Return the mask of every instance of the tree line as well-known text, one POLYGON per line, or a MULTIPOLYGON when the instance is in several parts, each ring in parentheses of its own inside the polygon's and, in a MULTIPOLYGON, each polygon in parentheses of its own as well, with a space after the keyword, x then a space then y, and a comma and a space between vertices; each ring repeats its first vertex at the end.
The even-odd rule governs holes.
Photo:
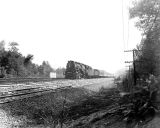
POLYGON ((9 43, 8 48, 5 47, 5 43, 6 42, 2 41, 0 43, 0 78, 4 78, 19 77, 49 77, 50 72, 53 72, 54 70, 50 65, 48 61, 43 61, 41 65, 38 65, 32 62, 34 56, 30 54, 29 54, 26 56, 22 55, 19 51, 18 47, 18 43, 14 42, 9 43))

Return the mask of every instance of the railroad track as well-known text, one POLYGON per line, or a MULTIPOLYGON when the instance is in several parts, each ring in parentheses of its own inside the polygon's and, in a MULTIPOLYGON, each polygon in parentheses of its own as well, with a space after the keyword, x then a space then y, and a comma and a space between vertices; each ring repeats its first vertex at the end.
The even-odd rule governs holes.
POLYGON ((64 78, 37 78, 31 77, 33 78, 0 78, 0 84, 9 83, 19 83, 32 82, 39 82, 44 81, 42 82, 51 81, 60 80, 64 80, 64 78))
MULTIPOLYGON (((93 84, 98 83, 102 80, 103 82, 103 79, 96 79, 78 80, 70 80, 60 79, 42 78, 13 78, 9 79, 0 79, 0 90, 1 88, 0 95, 0 104, 1 104, 14 101, 15 100, 41 95, 44 93, 55 92, 58 90, 61 90, 65 88, 72 87, 74 88, 75 87, 93 84)), ((102 83, 101 81, 100 83, 102 83)))
POLYGON ((8 103, 14 101, 26 98, 37 96, 39 96, 45 93, 54 92, 59 91, 57 90, 62 90, 68 88, 72 87, 71 86, 67 86, 65 87, 61 87, 53 89, 51 88, 44 88, 40 87, 32 88, 21 89, 5 92, 5 93, 0 95, 0 104, 8 103))

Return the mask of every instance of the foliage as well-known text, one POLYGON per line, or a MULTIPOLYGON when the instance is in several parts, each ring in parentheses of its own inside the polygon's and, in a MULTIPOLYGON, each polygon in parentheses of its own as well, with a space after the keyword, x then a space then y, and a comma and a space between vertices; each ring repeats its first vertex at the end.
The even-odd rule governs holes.
POLYGON ((69 88, 58 89, 53 92, 48 92, 44 93, 40 96, 27 97, 22 99, 16 100, 13 101, 2 105, 1 108, 8 112, 9 112, 10 115, 14 117, 26 117, 26 122, 24 123, 32 126, 30 127, 34 127, 34 125, 38 125, 37 128, 39 125, 43 125, 46 127, 56 126, 59 123, 64 123, 62 122, 66 120, 66 112, 71 106, 76 105, 82 103, 85 99, 91 95, 91 92, 82 88, 69 88))
POLYGON ((0 53, 4 51, 5 49, 5 43, 6 42, 2 41, 0 43, 0 53))
MULTIPOLYGON (((157 78, 160 74, 160 57, 159 59, 160 53, 160 1, 158 0, 138 0, 140 1, 135 1, 129 11, 130 11, 130 17, 131 19, 135 18, 136 20, 136 27, 140 30, 141 30, 143 38, 142 39, 140 43, 135 50, 135 57, 134 59, 138 62, 135 62, 135 66, 136 70, 134 73, 136 73, 137 85, 126 97, 125 102, 127 105, 126 101, 130 101, 127 103, 132 105, 130 107, 126 107, 123 112, 124 114, 125 119, 127 123, 131 123, 135 122, 139 124, 144 122, 153 117, 154 117, 156 111, 156 107, 155 102, 157 102, 157 98, 156 100, 157 95, 159 82, 157 84, 153 77, 157 78), (146 83, 147 79, 150 84, 146 83)), ((127 81, 128 80, 124 79, 125 83, 123 83, 125 88, 127 81)), ((131 73, 132 78, 135 76, 131 73)))
POLYGON ((10 49, 9 50, 13 52, 18 52, 19 49, 17 48, 18 44, 17 42, 11 42, 10 44, 9 42, 10 49))
POLYGON ((156 109, 157 111, 156 99, 157 91, 152 91, 147 88, 141 88, 139 91, 132 93, 126 95, 125 98, 123 96, 124 101, 125 100, 125 104, 131 104, 130 105, 130 106, 125 108, 122 112, 123 114, 122 113, 124 120, 128 123, 126 124, 131 125, 133 123, 140 125, 142 125, 151 120, 155 115, 156 109), (127 100, 129 102, 127 103, 126 102, 127 100))
POLYGON ((33 55, 30 54, 25 57, 19 52, 17 46, 18 48, 18 43, 14 42, 11 42, 9 45, 9 49, 7 50, 5 50, 5 42, 4 41, 0 42, 0 77, 49 77, 49 73, 54 70, 52 68, 49 64, 49 63, 44 61, 40 66, 35 64, 32 62, 33 58, 33 55))
POLYGON ((130 19, 137 18, 136 23, 136 27, 140 29, 142 32, 143 38, 140 43, 137 47, 135 54, 136 55, 135 59, 140 62, 138 63, 136 63, 136 72, 138 73, 137 77, 146 79, 147 78, 148 78, 150 74, 157 76, 159 75, 160 71, 159 64, 160 66, 160 57, 159 59, 160 51, 160 27, 160 1, 158 0, 139 0, 141 1, 136 1, 133 3, 133 7, 130 8, 130 19))
POLYGON ((28 55, 27 56, 24 60, 24 65, 26 66, 30 64, 33 59, 33 55, 30 54, 28 55))
POLYGON ((133 7, 129 9, 130 13, 130 18, 138 18, 138 22, 137 20, 136 25, 141 31, 142 29, 144 35, 145 33, 146 35, 151 32, 157 30, 157 26, 159 30, 160 24, 159 26, 160 16, 160 1, 158 0, 139 0, 141 1, 136 1, 133 3, 133 7))
POLYGON ((54 71, 53 70, 48 61, 44 61, 43 60, 42 65, 39 66, 39 70, 41 75, 44 76, 49 77, 50 72, 54 71))

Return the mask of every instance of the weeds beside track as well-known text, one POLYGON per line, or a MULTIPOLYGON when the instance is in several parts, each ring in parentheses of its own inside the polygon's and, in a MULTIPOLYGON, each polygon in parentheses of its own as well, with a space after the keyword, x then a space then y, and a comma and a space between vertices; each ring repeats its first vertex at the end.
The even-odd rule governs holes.
POLYGON ((0 84, 9 83, 20 83, 33 82, 41 82, 41 81, 45 82, 49 81, 62 80, 66 80, 62 78, 37 78, 31 77, 33 78, 0 78, 0 84))
POLYGON ((4 94, 0 95, 0 104, 2 104, 15 101, 16 100, 27 98, 36 96, 44 94, 44 93, 55 92, 58 90, 68 88, 71 86, 65 86, 67 87, 62 87, 54 89, 48 88, 40 88, 42 87, 30 88, 22 89, 10 91, 4 94))

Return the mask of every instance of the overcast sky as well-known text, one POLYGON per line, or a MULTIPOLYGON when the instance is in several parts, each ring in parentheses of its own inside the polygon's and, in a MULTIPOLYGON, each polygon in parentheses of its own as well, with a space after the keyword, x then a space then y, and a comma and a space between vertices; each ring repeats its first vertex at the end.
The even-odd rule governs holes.
POLYGON ((25 55, 30 54, 34 54, 34 63, 41 64, 43 60, 49 61, 49 62, 53 68, 62 67, 66 67, 67 60, 72 60, 84 63, 98 69, 103 69, 109 72, 113 73, 125 66, 124 61, 129 58, 124 55, 130 53, 124 53, 124 49, 132 49, 139 42, 141 38, 140 33, 134 26, 133 22, 128 20, 128 14, 127 9, 130 2, 129 0, 4 0, 0 0, 0 41, 3 40, 7 43, 13 41, 18 43, 19 45, 20 52, 25 55), (124 42, 123 39, 123 24, 122 15, 124 20, 124 42), (122 13, 122 1, 123 1, 123 16, 122 13))

